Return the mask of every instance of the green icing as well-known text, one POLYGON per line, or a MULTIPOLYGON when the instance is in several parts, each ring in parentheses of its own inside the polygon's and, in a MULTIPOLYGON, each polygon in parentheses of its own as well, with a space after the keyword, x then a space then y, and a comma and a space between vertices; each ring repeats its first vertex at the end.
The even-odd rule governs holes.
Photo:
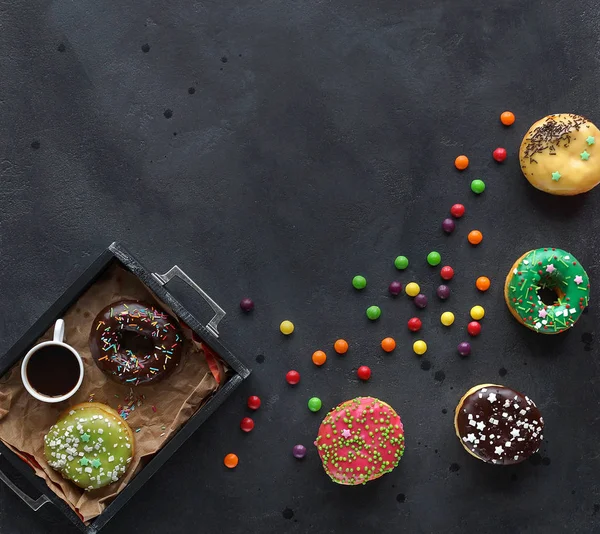
POLYGON ((562 332, 574 325, 588 304, 590 286, 587 274, 577 259, 564 250, 552 248, 543 248, 528 252, 521 260, 510 276, 508 287, 508 302, 527 327, 541 333, 553 334, 562 332), (552 305, 545 305, 539 297, 538 292, 542 287, 557 291, 557 301, 552 305))

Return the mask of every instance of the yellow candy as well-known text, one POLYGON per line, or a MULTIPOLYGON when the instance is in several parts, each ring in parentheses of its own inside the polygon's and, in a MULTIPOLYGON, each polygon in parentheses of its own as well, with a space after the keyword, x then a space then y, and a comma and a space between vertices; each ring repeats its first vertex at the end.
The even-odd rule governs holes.
POLYGON ((417 355, 421 355, 425 353, 427 350, 427 344, 422 340, 418 340, 414 342, 413 346, 413 350, 417 355))
POLYGON ((470 313, 472 319, 476 320, 480 320, 484 317, 485 313, 484 308, 478 305, 471 308, 470 313))
POLYGON ((417 296, 420 292, 420 287, 417 283, 413 282, 411 282, 406 285, 405 290, 406 294, 411 297, 413 297, 417 296))
POLYGON ((443 312, 441 316, 441 323, 445 326, 449 326, 453 324, 455 319, 454 313, 450 312, 443 312))
POLYGON ((294 325, 291 321, 287 320, 284 320, 280 325, 280 330, 282 334, 286 335, 290 335, 294 330, 294 325))

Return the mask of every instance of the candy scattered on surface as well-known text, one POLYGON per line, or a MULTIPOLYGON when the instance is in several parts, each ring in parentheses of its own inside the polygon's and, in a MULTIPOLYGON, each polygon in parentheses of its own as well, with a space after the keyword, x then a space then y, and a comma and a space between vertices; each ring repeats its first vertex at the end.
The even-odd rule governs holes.
POLYGON ((472 307, 470 311, 470 314, 473 319, 477 321, 482 319, 484 317, 485 313, 484 308, 481 306, 477 305, 473 307, 472 307))
POLYGON ((295 458, 300 459, 304 458, 306 454, 307 450, 305 446, 298 444, 293 447, 292 453, 295 458))
POLYGON ((425 353, 427 350, 427 344, 422 340, 418 340, 413 343, 413 350, 417 355, 421 355, 425 353))
POLYGON ((453 313, 448 311, 449 312, 443 312, 440 319, 442 324, 445 326, 450 326, 454 323, 455 319, 455 317, 453 313))
POLYGON ((360 290, 365 288, 367 284, 366 278, 360 275, 355 275, 352 280, 352 284, 354 288, 360 290))
POLYGON ((377 306, 371 306, 366 310, 366 314, 369 319, 373 321, 378 319, 381 315, 381 309, 377 306))
POLYGON ((396 296, 400 294, 402 290, 402 286, 403 287, 401 283, 397 281, 392 281, 389 286, 388 290, 391 295, 396 296))
POLYGON ((489 288, 491 283, 489 278, 488 278, 484 276, 480 276, 482 277, 478 277, 476 281, 476 285, 477 289, 483 292, 487 291, 489 288))
POLYGON ((438 266, 441 261, 441 255, 436 251, 431 251, 427 256, 427 262, 432 266, 438 266))
POLYGON ((257 396, 251 396, 248 398, 247 405, 249 409, 256 410, 260 408, 261 402, 260 398, 257 396))
POLYGON ((478 230, 472 230, 468 235, 468 242, 473 245, 477 245, 481 243, 483 237, 482 233, 478 230))
POLYGON ((419 318, 415 317, 412 318, 407 322, 408 327, 412 332, 416 332, 420 330, 422 326, 422 322, 419 318))
POLYGON ((249 312, 253 310, 254 308, 254 302, 249 298, 245 298, 240 301, 240 308, 245 312, 249 312))
POLYGON ((317 366, 322 366, 326 361, 327 357, 325 353, 325 352, 318 350, 313 353, 312 358, 312 362, 317 366))
POLYGON ((399 256, 395 259, 394 263, 395 267, 399 270, 403 270, 407 268, 409 263, 408 258, 404 256, 399 256))
POLYGON ((405 287, 405 292, 408 296, 413 297, 417 296, 420 292, 420 287, 417 283, 413 282, 409 282, 405 287))
POLYGON ((465 211, 465 209, 464 205, 460 204, 455 204, 451 207, 450 211, 451 215, 456 218, 460 218, 464 215, 465 211))
POLYGON ((386 352, 391 352, 395 349, 396 345, 396 343, 394 339, 390 337, 386 337, 388 338, 384 338, 381 342, 381 348, 386 352))
POLYGON ((493 152, 493 157, 495 161, 499 162, 503 162, 507 157, 507 150, 501 147, 497 147, 493 152))
POLYGON ((448 234, 452 233, 455 229, 455 224, 454 220, 450 218, 447 218, 443 220, 442 224, 442 228, 444 232, 448 234))
POLYGON ((462 342, 457 346, 458 351, 461 356, 468 356, 471 352, 471 347, 469 343, 467 342, 462 342))
POLYGON ((454 165, 455 163, 455 167, 459 170, 464 170, 468 167, 469 163, 469 160, 467 156, 463 155, 459 155, 455 160, 454 165))
POLYGON ((508 111, 504 111, 500 116, 500 120, 503 125, 508 126, 512 125, 515 121, 515 116, 512 112, 508 111))
POLYGON ((286 381, 291 385, 295 385, 299 383, 300 379, 300 375, 297 371, 293 370, 291 370, 287 372, 286 377, 286 381))
POLYGON ((254 422, 251 418, 247 417, 244 417, 241 421, 240 426, 241 430, 245 432, 249 432, 253 430, 254 426, 254 422))
POLYGON ((484 192, 485 188, 486 187, 484 182, 480 179, 476 179, 471 182, 471 190, 476 194, 480 194, 484 192))
POLYGON ((414 302, 415 306, 421 309, 425 308, 427 305, 428 301, 427 297, 423 294, 419 294, 414 298, 414 302))
POLYGON ((294 330, 294 325, 291 321, 287 320, 284 320, 280 325, 280 330, 282 334, 286 335, 290 335, 294 330))
POLYGON ((367 366, 360 366, 357 371, 357 375, 360 380, 367 381, 371 376, 371 371, 369 367, 367 366))
POLYGON ((345 354, 348 350, 349 346, 346 340, 342 339, 338 339, 334 344, 334 350, 339 354, 345 354))
POLYGON ((308 406, 309 410, 313 412, 317 412, 321 409, 322 405, 322 400, 317 397, 311 397, 308 402, 308 406))
POLYGON ((441 268, 440 273, 441 278, 445 280, 450 280, 452 279, 454 275, 454 271, 452 267, 450 266, 445 266, 441 268))
POLYGON ((468 333, 472 336, 474 337, 479 335, 481 331, 481 324, 477 321, 473 321, 468 324, 467 329, 468 333))
POLYGON ((228 468, 232 469, 234 468, 238 465, 239 461, 238 456, 232 453, 228 453, 224 458, 224 465, 228 468))
POLYGON ((438 298, 445 300, 450 297, 450 288, 446 285, 441 284, 443 285, 438 286, 437 290, 436 291, 438 298))

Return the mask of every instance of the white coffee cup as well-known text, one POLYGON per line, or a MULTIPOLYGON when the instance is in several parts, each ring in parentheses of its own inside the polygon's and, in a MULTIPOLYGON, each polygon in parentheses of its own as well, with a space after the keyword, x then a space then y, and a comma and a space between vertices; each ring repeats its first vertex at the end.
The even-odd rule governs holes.
MULTIPOLYGON (((43 402, 50 403, 58 403, 66 400, 73 396, 78 390, 83 382, 84 372, 84 368, 82 358, 74 348, 64 342, 64 337, 65 325, 63 319, 58 319, 55 324, 53 337, 53 341, 47 341, 40 343, 29 350, 22 362, 21 369, 21 375, 22 381, 27 391, 35 398, 43 402), (69 351, 77 361, 79 368, 79 377, 74 387, 66 393, 58 396, 52 396, 42 393, 35 388, 30 382, 27 371, 30 360, 40 350, 52 346, 69 351)), ((60 372, 59 368, 56 372, 60 372)))

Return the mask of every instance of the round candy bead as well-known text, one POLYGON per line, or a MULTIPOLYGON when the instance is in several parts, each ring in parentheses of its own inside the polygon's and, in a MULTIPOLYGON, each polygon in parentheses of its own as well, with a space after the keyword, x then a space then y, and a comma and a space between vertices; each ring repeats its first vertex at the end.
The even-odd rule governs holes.
POLYGON ((468 235, 468 242, 473 245, 477 245, 481 243, 483 237, 482 233, 478 230, 472 230, 468 235))
POLYGON ((312 362, 317 366, 322 366, 326 361, 327 357, 325 353, 325 352, 318 350, 313 353, 312 358, 312 362))
POLYGON ((338 339, 334 344, 334 350, 339 354, 345 354, 348 350, 349 347, 347 342, 343 339, 338 339))
POLYGON ((308 406, 309 410, 313 412, 317 412, 321 409, 322 405, 322 401, 317 397, 311 397, 308 402, 308 406))
POLYGON ((405 287, 405 292, 408 296, 413 297, 417 296, 420 292, 420 287, 417 283, 413 282, 409 282, 405 287))
POLYGON ((286 377, 286 381, 291 385, 295 385, 299 383, 300 379, 300 375, 297 371, 293 370, 291 370, 287 372, 286 377))
POLYGON ((455 317, 453 313, 451 312, 443 312, 441 316, 441 323, 445 326, 450 326, 454 323, 455 317))
POLYGON ((367 366, 360 366, 357 371, 357 375, 359 379, 366 381, 367 379, 368 381, 371 376, 371 371, 369 367, 367 366))
POLYGON ((468 167, 469 163, 469 160, 467 156, 463 155, 459 155, 455 160, 454 165, 455 163, 455 167, 459 170, 464 170, 468 167))
POLYGON ((254 422, 251 418, 247 417, 245 417, 241 420, 240 427, 244 432, 250 432, 254 427, 254 422))
POLYGON ((254 302, 249 298, 245 298, 240 301, 240 307, 243 311, 248 312, 252 311, 254 308, 254 302))
POLYGON ((450 294, 450 289, 448 286, 442 284, 442 285, 438 286, 438 287, 436 291, 438 297, 443 300, 449 298, 450 294))
POLYGON ((397 281, 394 281, 390 283, 388 290, 391 295, 396 296, 400 294, 402 290, 402 286, 403 287, 401 283, 397 281))
POLYGON ((451 207, 450 211, 451 215, 456 218, 460 218, 464 215, 465 211, 465 209, 464 205, 460 204, 455 204, 451 207))
POLYGON ((454 275, 454 271, 452 267, 450 266, 445 266, 441 268, 440 274, 441 278, 445 280, 450 280, 452 279, 454 275))
POLYGON ((477 321, 473 321, 468 324, 467 329, 468 333, 472 336, 474 337, 480 334, 481 330, 481 324, 477 321))
POLYGON ((501 147, 497 147, 493 152, 493 157, 495 161, 499 162, 503 162, 507 157, 507 150, 501 147))
POLYGON ((470 311, 470 313, 471 317, 475 320, 480 320, 484 317, 485 313, 484 308, 481 306, 477 305, 473 307, 472 307, 470 311))
POLYGON ((483 193, 485 189, 485 184, 482 180, 478 179, 471 181, 471 189, 474 193, 479 194, 483 193))
POLYGON ((427 305, 428 301, 427 297, 423 294, 419 294, 414 298, 414 302, 415 306, 421 309, 425 308, 427 305))
POLYGON ((394 263, 395 267, 399 270, 403 270, 407 268, 409 263, 408 258, 404 256, 399 256, 395 259, 394 263))
POLYGON ((304 458, 304 455, 305 457, 307 451, 306 447, 300 444, 293 446, 293 448, 292 453, 295 458, 300 459, 304 458))
POLYGON ((366 310, 366 314, 369 319, 373 321, 378 319, 381 315, 381 309, 377 306, 371 306, 366 310))
POLYGON ((257 396, 250 396, 248 399, 247 404, 249 409, 256 410, 260 408, 261 402, 260 398, 257 396))
POLYGON ((366 278, 360 275, 356 275, 358 276, 354 276, 352 280, 352 284, 354 288, 360 290, 365 288, 367 284, 366 278))
POLYGON ((452 218, 447 218, 443 220, 442 224, 442 228, 444 232, 448 234, 452 233, 455 229, 455 223, 452 218))
POLYGON ((461 356, 467 356, 469 355, 471 351, 471 347, 469 343, 467 342, 462 342, 457 346, 458 351, 461 356))
POLYGON ((284 320, 280 325, 280 330, 282 334, 286 335, 290 335, 294 330, 294 325, 291 321, 287 320, 284 320))
POLYGON ((412 331, 412 332, 416 332, 420 330, 422 326, 422 322, 419 318, 415 317, 412 318, 408 320, 408 329, 412 331))
POLYGON ((476 279, 476 286, 480 291, 484 292, 488 290, 491 284, 490 279, 484 276, 482 276, 476 279))
POLYGON ((417 355, 421 355, 425 353, 427 350, 427 344, 422 340, 418 340, 413 343, 413 350, 417 355))
POLYGON ((512 125, 515 121, 515 116, 512 112, 508 111, 504 111, 500 116, 500 120, 503 125, 508 126, 512 125))
POLYGON ((239 461, 238 456, 232 453, 228 454, 224 457, 224 464, 226 467, 231 469, 236 467, 237 466, 239 461))
POLYGON ((396 345, 396 343, 394 339, 390 337, 386 337, 388 338, 384 338, 381 342, 381 348, 386 352, 391 352, 395 349, 396 345))
POLYGON ((427 262, 432 266, 437 266, 441 261, 441 255, 436 251, 431 251, 427 256, 427 262))

